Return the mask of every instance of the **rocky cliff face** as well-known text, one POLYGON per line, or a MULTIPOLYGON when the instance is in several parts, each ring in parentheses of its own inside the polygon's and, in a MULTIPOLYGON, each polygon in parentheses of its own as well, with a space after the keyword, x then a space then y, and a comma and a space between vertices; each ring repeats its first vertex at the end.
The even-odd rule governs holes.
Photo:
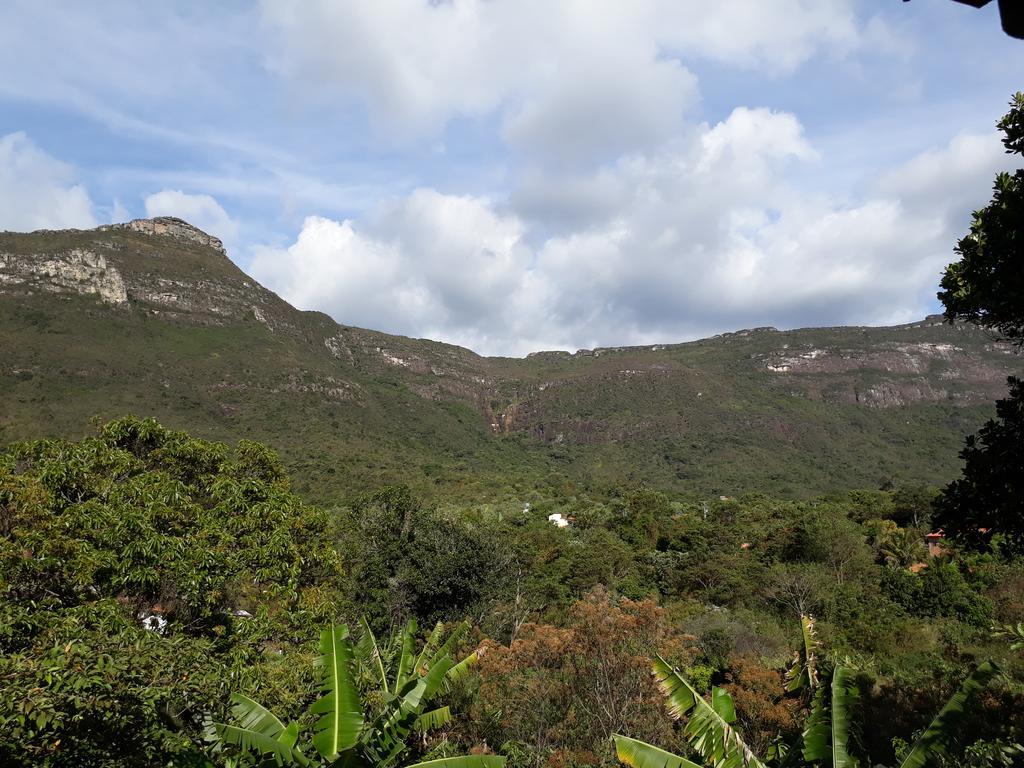
POLYGON ((857 345, 820 347, 807 344, 793 348, 788 344, 756 358, 780 384, 803 389, 809 396, 834 402, 854 403, 874 408, 898 407, 923 402, 977 403, 1001 396, 1005 378, 1017 370, 1013 345, 989 338, 984 330, 964 324, 949 325, 937 314, 921 322, 892 328, 889 332, 898 338, 881 340, 869 346, 857 345), (915 331, 926 330, 942 337, 941 341, 914 340, 915 331), (956 343, 965 336, 965 343, 956 343))
POLYGON ((525 433, 548 442, 576 441, 587 444, 626 437, 636 432, 638 424, 614 427, 614 414, 608 413, 609 392, 643 390, 643 400, 700 399, 705 393, 679 387, 692 378, 692 358, 702 357, 710 373, 717 363, 708 361, 708 350, 743 361, 744 374, 767 390, 807 399, 872 408, 893 408, 927 402, 957 405, 987 403, 1001 394, 1005 377, 1021 367, 1010 346, 995 341, 975 327, 946 325, 940 316, 889 329, 812 329, 784 332, 769 327, 739 331, 688 344, 596 348, 574 352, 538 352, 521 361, 488 360, 456 347, 338 326, 325 316, 298 312, 237 269, 227 257, 221 241, 177 218, 163 217, 100 227, 95 230, 0 235, 0 294, 69 293, 95 297, 107 305, 195 325, 222 325, 255 322, 274 332, 312 342, 321 355, 344 367, 359 367, 402 379, 411 392, 429 401, 459 400, 476 409, 493 434, 525 433), (584 413, 574 413, 582 402, 588 403, 584 413), (538 370, 552 374, 537 379, 538 370))
POLYGON ((220 240, 174 217, 159 217, 100 227, 94 230, 43 231, 29 234, 0 233, 0 293, 28 295, 37 292, 95 295, 106 303, 196 324, 219 324, 243 318, 254 319, 269 327, 288 324, 284 318, 295 312, 277 297, 249 279, 228 258, 220 240))
POLYGON ((123 277, 117 269, 108 263, 104 255, 95 251, 82 248, 72 248, 63 252, 52 254, 17 254, 0 252, 0 293, 30 293, 37 291, 56 293, 65 292, 96 295, 104 302, 116 305, 125 304, 129 298, 123 277))
POLYGON ((226 253, 222 241, 204 232, 181 219, 173 217, 157 217, 150 219, 139 219, 124 223, 101 226, 96 230, 100 232, 120 230, 127 230, 143 234, 174 238, 186 242, 196 244, 216 250, 226 257, 226 253))

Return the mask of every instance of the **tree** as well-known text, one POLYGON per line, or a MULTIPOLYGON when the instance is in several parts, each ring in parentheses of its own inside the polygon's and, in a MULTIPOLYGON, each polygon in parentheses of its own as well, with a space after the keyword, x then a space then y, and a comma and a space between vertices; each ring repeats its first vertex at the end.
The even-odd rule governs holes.
POLYGON ((351 591, 365 610, 371 625, 377 629, 402 624, 411 618, 431 624, 475 614, 492 584, 499 558, 496 533, 490 527, 424 508, 406 486, 393 486, 359 496, 342 515, 340 549, 347 554, 351 591))
MULTIPOLYGON (((475 659, 474 653, 455 664, 450 653, 469 626, 462 626, 442 644, 442 625, 436 627, 418 654, 414 650, 416 623, 409 623, 399 637, 401 648, 391 677, 387 674, 380 649, 364 619, 364 635, 358 644, 353 645, 347 626, 330 627, 321 631, 319 664, 323 667, 322 696, 309 707, 308 715, 316 717, 306 742, 301 744, 299 721, 286 723, 256 701, 238 693, 232 695, 233 723, 209 722, 208 733, 215 756, 230 765, 265 765, 269 759, 278 765, 386 768, 402 765, 412 748, 408 740, 415 730, 422 733, 445 725, 451 718, 447 708, 425 709, 435 696, 460 677, 475 659), (357 664, 365 664, 383 695, 375 708, 361 693, 356 682, 357 664)), ((493 755, 469 755, 416 762, 409 768, 502 768, 506 758, 493 755)))
MULTIPOLYGON (((805 764, 830 768, 856 768, 861 764, 854 754, 853 725, 852 715, 859 692, 853 667, 830 660, 823 662, 812 619, 803 615, 801 619, 803 645, 787 676, 789 692, 806 691, 811 697, 811 706, 798 747, 805 764)), ((685 677, 659 656, 652 661, 653 675, 666 698, 669 711, 676 718, 687 717, 684 733, 690 746, 707 766, 715 768, 763 768, 767 765, 785 766, 794 764, 795 752, 789 745, 775 745, 762 761, 733 726, 736 720, 735 707, 730 694, 721 688, 713 687, 710 702, 705 700, 685 677)), ((992 662, 984 662, 978 666, 920 735, 899 764, 899 768, 923 768, 930 761, 947 753, 959 725, 968 709, 968 702, 1000 671, 992 662)), ((701 764, 638 740, 617 734, 613 738, 619 760, 631 768, 701 768, 701 764)))
MULTIPOLYGON (((948 320, 961 319, 996 328, 1004 336, 1019 344, 1024 343, 1024 247, 1024 169, 1018 169, 1012 174, 1003 172, 997 175, 992 199, 987 206, 975 212, 969 233, 960 240, 955 249, 961 260, 947 266, 938 295, 948 320)), ((1010 102, 1010 110, 996 125, 1004 134, 1002 141, 1008 154, 1024 155, 1024 93, 1017 92, 1010 102)))
POLYGON ((913 565, 924 561, 929 556, 920 531, 908 528, 898 528, 883 536, 879 544, 879 552, 887 566, 895 568, 909 568, 913 565))
POLYGON ((652 646, 668 657, 689 664, 694 658, 693 637, 684 634, 663 609, 649 600, 614 599, 603 588, 596 588, 572 607, 566 627, 526 622, 515 639, 506 646, 486 640, 480 663, 480 689, 475 705, 474 726, 481 729, 473 740, 499 744, 514 744, 523 754, 522 764, 537 766, 570 763, 594 763, 612 733, 629 727, 651 739, 671 739, 671 727, 661 710, 658 694, 644 659, 652 646))
POLYGON ((962 477, 954 481, 944 489, 936 503, 935 523, 943 529, 946 535, 968 548, 986 551, 997 545, 1008 555, 1024 553, 1024 470, 1024 381, 1010 378, 1010 397, 996 402, 997 418, 986 423, 976 435, 968 436, 965 447, 960 454, 965 463, 962 477))
MULTIPOLYGON (((955 246, 961 260, 947 266, 938 297, 944 303, 947 320, 962 319, 993 327, 1020 347, 1024 344, 1024 168, 1011 173, 999 173, 996 178, 991 203, 975 212, 969 233, 955 246)), ((1024 495, 1024 383, 1011 377, 1009 398, 996 402, 997 418, 988 422, 976 436, 969 437, 961 455, 965 462, 963 477, 946 487, 937 501, 935 521, 950 537, 971 548, 986 550, 991 548, 995 535, 1002 535, 1002 548, 1009 553, 1024 552, 1024 510, 1019 501, 1024 495)), ((1014 94, 1009 111, 998 123, 1007 153, 1024 156, 1024 93, 1014 94)))
POLYGON ((203 711, 219 706, 229 680, 257 690, 270 681, 288 702, 303 686, 294 668, 281 662, 292 643, 304 643, 312 629, 345 607, 337 588, 340 572, 330 517, 294 496, 277 456, 261 445, 243 441, 234 449, 163 428, 158 422, 128 417, 104 425, 97 435, 77 442, 47 440, 15 445, 0 453, 0 682, 0 764, 14 766, 150 766, 183 761, 200 729, 203 711))

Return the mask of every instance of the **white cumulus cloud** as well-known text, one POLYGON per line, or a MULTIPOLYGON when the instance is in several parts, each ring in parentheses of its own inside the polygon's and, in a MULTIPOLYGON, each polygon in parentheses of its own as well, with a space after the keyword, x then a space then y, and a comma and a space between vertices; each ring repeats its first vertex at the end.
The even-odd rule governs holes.
POLYGON ((704 126, 665 143, 656 151, 623 156, 614 166, 574 178, 560 177, 568 189, 586 188, 590 177, 598 181, 603 199, 569 219, 571 225, 552 235, 548 221, 533 219, 525 192, 513 208, 499 201, 421 189, 385 204, 360 221, 308 218, 294 244, 284 249, 262 248, 252 267, 255 276, 302 308, 324 310, 342 322, 463 344, 484 353, 521 355, 538 349, 681 341, 743 326, 902 322, 927 313, 965 212, 932 205, 930 200, 958 194, 982 202, 999 159, 987 139, 958 136, 948 146, 925 153, 879 179, 861 200, 837 199, 795 185, 791 178, 810 167, 827 167, 829 160, 811 147, 794 115, 741 107, 716 126, 704 126), (935 165, 953 170, 945 175, 932 172, 935 165))
POLYGON ((381 206, 368 220, 358 223, 309 216, 295 243, 286 249, 258 248, 250 268, 253 275, 301 308, 320 308, 346 323, 430 338, 457 338, 462 343, 499 349, 518 328, 505 326, 509 307, 529 271, 533 254, 523 243, 522 223, 514 216, 497 212, 489 201, 467 196, 445 195, 423 188, 402 199, 381 206))
POLYGON ((357 0, 340 4, 328 0, 266 0, 261 7, 274 49, 267 55, 270 66, 316 98, 329 99, 337 92, 367 106, 381 130, 400 140, 436 136, 452 118, 499 115, 505 140, 516 149, 539 160, 577 162, 656 145, 678 131, 697 96, 697 80, 683 63, 685 58, 706 58, 762 72, 784 74, 821 52, 840 56, 858 49, 875 36, 856 20, 852 0, 725 0, 717 3, 700 0, 589 0, 554 4, 540 0, 456 0, 434 3, 417 0, 357 0))
POLYGON ((51 156, 39 148, 21 131, 0 137, 0 229, 27 231, 39 229, 90 228, 97 225, 93 204, 85 187, 76 181, 76 172, 73 167, 51 156))

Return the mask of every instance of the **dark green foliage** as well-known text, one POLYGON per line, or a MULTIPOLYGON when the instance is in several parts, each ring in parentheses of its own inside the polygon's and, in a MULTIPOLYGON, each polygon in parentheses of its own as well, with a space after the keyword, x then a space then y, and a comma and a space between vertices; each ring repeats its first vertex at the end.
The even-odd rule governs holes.
POLYGON ((989 601, 970 587, 955 564, 940 561, 934 563, 920 574, 895 569, 887 570, 883 576, 883 586, 891 600, 900 605, 909 614, 920 617, 934 617, 953 618, 979 628, 990 626, 993 616, 993 607, 989 601))
POLYGON ((498 544, 492 537, 494 530, 489 526, 471 526, 462 521, 438 515, 420 521, 410 545, 398 579, 416 618, 427 623, 453 619, 470 614, 479 606, 492 582, 496 565, 496 551, 498 544))
MULTIPOLYGON (((947 267, 938 296, 944 305, 948 319, 965 319, 996 328, 1005 336, 1020 344, 1024 342, 1024 168, 1011 173, 1000 173, 995 180, 993 198, 987 206, 975 212, 970 233, 960 240, 955 250, 961 259, 947 267)), ((1021 126, 1024 122, 1024 94, 1018 92, 1011 102, 1011 110, 997 125, 1004 134, 1003 142, 1009 154, 1024 155, 1024 142, 1021 137, 1021 126)))
POLYGON ((931 518, 933 503, 939 492, 937 488, 922 486, 906 486, 895 489, 892 498, 893 510, 884 516, 894 521, 900 526, 917 528, 928 524, 931 518))
POLYGON ((448 517, 433 510, 424 509, 406 486, 394 486, 359 497, 342 517, 340 547, 352 564, 350 571, 352 590, 358 602, 367 606, 371 624, 381 629, 415 618, 426 623, 460 618, 477 608, 491 583, 496 567, 496 548, 499 542, 492 527, 448 517))
POLYGON ((13 446, 0 457, 0 680, 1 763, 8 765, 148 765, 166 755, 190 753, 189 734, 196 731, 201 713, 223 696, 227 684, 258 686, 274 679, 287 690, 293 674, 264 649, 284 649, 310 634, 310 620, 334 614, 341 606, 338 593, 339 561, 331 546, 330 518, 294 497, 277 457, 261 446, 243 441, 235 450, 164 429, 154 421, 128 418, 104 425, 98 436, 78 442, 44 441, 13 446))
POLYGON ((649 549, 654 545, 659 527, 671 516, 673 511, 668 500, 663 493, 644 488, 626 493, 618 513, 614 517, 613 531, 625 542, 636 549, 649 549))
POLYGON ((996 401, 997 418, 988 422, 976 435, 969 436, 960 455, 964 462, 963 477, 950 483, 937 500, 934 522, 952 538, 970 548, 987 551, 995 544, 1007 554, 1024 554, 1024 507, 1020 501, 1024 496, 1024 381, 1010 378, 1010 393, 1008 398, 996 401))
POLYGON ((701 656, 705 663, 717 669, 725 668, 735 648, 735 639, 725 627, 713 627, 701 633, 698 639, 698 646, 701 652, 701 656))
MULTIPOLYGON (((962 479, 950 483, 937 502, 936 522, 951 536, 969 548, 988 550, 997 535, 1005 552, 1024 553, 1024 509, 1019 501, 1024 497, 1024 383, 1013 377, 1009 378, 1010 396, 997 402, 997 418, 988 422, 975 436, 970 436, 960 456, 965 462, 962 479)), ((991 203, 975 213, 970 232, 955 248, 961 259, 947 267, 939 297, 946 308, 946 318, 971 320, 994 328, 1019 346, 1024 345, 1024 169, 998 174, 991 203)), ((1018 92, 1011 102, 1011 109, 997 125, 1004 134, 1003 143, 1009 153, 1023 156, 1024 94, 1018 92)))

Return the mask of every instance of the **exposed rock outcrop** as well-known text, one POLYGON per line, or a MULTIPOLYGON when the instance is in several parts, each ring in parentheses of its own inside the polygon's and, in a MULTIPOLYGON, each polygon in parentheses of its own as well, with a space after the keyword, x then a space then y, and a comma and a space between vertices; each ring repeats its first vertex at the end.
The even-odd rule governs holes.
POLYGON ((0 239, 0 293, 73 293, 98 296, 106 304, 131 306, 144 312, 195 325, 220 325, 233 320, 255 320, 275 332, 293 326, 295 311, 266 289, 252 282, 227 258, 222 241, 175 217, 159 217, 97 227, 92 230, 45 230, 27 234, 3 233, 0 239))
POLYGON ((145 234, 171 237, 215 249, 226 256, 226 251, 221 240, 195 227, 182 219, 167 216, 147 219, 138 219, 127 222, 98 227, 99 231, 125 229, 145 234))
POLYGON ((28 255, 0 253, 0 293, 44 291, 56 293, 69 292, 98 295, 103 302, 118 305, 127 303, 128 297, 126 284, 120 272, 108 262, 103 255, 87 249, 76 248, 60 253, 52 254, 28 255))

